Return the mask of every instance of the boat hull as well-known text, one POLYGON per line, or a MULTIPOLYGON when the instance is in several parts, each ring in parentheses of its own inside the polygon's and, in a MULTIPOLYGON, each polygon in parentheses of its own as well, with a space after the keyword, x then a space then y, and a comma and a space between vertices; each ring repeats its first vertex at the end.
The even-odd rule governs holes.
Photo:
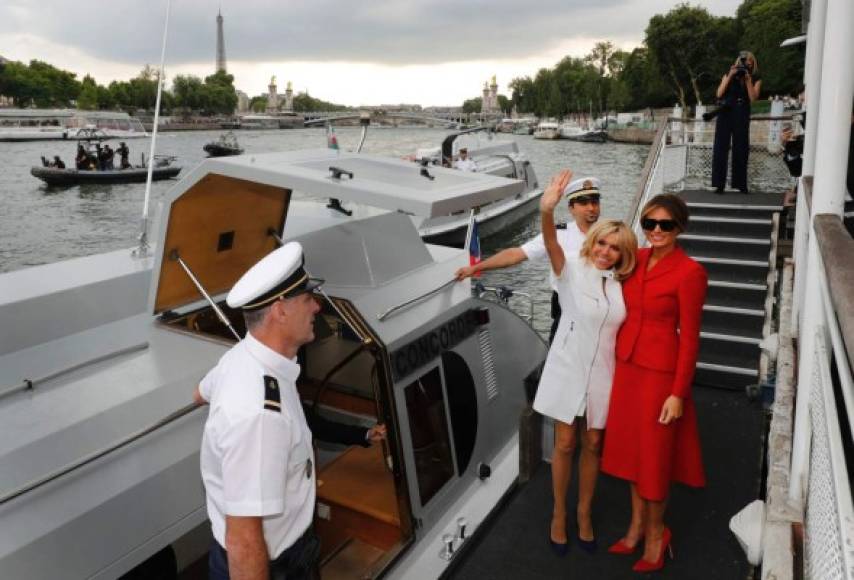
MULTIPOLYGON (((478 214, 478 231, 481 239, 489 237, 498 233, 535 211, 538 205, 543 190, 539 190, 526 193, 519 199, 494 204, 495 208, 478 214)), ((457 247, 464 246, 469 221, 468 214, 448 223, 434 223, 438 220, 427 220, 418 227, 419 233, 424 240, 429 243, 457 247)))
POLYGON ((245 151, 241 148, 236 148, 224 146, 217 143, 208 143, 202 149, 211 157, 219 157, 239 155, 245 151))
MULTIPOLYGON (((46 167, 31 167, 31 174, 49 185, 58 186, 70 186, 84 184, 105 184, 138 183, 145 182, 147 178, 147 168, 139 168, 116 170, 94 171, 71 169, 61 169, 46 167)), ((162 180, 177 177, 182 168, 178 165, 168 167, 157 167, 153 169, 152 180, 162 180)))
POLYGON ((607 141, 608 134, 604 131, 591 131, 587 132, 574 135, 561 134, 562 139, 580 142, 588 142, 603 143, 607 141))

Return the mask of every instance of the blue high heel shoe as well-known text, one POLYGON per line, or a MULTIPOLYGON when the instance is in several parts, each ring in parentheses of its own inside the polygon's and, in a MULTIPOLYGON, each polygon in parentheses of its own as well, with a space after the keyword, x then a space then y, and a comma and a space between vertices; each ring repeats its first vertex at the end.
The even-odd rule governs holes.
POLYGON ((577 543, 581 549, 589 554, 595 553, 598 547, 597 541, 595 538, 591 540, 585 540, 578 536, 577 537, 577 543))
POLYGON ((558 543, 552 540, 549 534, 549 542, 551 549, 555 555, 560 557, 564 557, 568 554, 569 550, 569 543, 558 543))

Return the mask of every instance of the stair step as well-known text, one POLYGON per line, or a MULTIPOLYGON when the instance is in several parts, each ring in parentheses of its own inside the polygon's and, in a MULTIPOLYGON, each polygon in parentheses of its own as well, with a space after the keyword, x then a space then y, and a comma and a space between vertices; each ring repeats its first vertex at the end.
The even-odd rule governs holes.
POLYGON ((768 260, 770 248, 770 240, 757 238, 742 238, 719 236, 711 236, 688 234, 682 234, 680 238, 680 244, 690 256, 703 256, 709 258, 738 259, 756 261, 768 260))
POLYGON ((772 212, 782 211, 783 205, 761 204, 746 204, 702 202, 692 202, 688 201, 687 205, 692 211, 692 215, 694 209, 711 210, 736 211, 755 211, 772 212))
POLYGON ((720 335, 701 333, 699 360, 704 363, 743 368, 757 368, 759 363, 760 351, 757 340, 746 342, 718 339, 720 335))
POLYGON ((710 280, 716 281, 753 284, 765 284, 769 271, 768 263, 756 260, 743 260, 702 256, 694 256, 695 260, 702 264, 706 270, 710 280))
POLYGON ((716 218, 733 218, 756 219, 769 219, 778 210, 758 209, 727 208, 703 207, 695 207, 688 203, 691 222, 701 217, 716 218))
POLYGON ((716 306, 759 310, 764 308, 768 288, 763 284, 748 284, 728 283, 710 280, 705 304, 716 306))
POLYGON ((760 340, 762 336, 764 321, 764 311, 756 309, 743 309, 722 307, 707 305, 704 309, 701 336, 718 336, 735 335, 742 337, 760 340))
POLYGON ((341 549, 321 565, 321 573, 323 580, 332 580, 370 577, 369 573, 385 552, 380 549, 358 539, 354 538, 341 549))
POLYGON ((773 227, 773 221, 769 218, 752 218, 709 216, 691 216, 689 233, 710 235, 761 238, 770 238, 773 227))
POLYGON ((710 363, 698 362, 694 379, 695 384, 704 386, 743 392, 748 385, 755 385, 758 381, 758 369, 754 368, 735 367, 710 363))

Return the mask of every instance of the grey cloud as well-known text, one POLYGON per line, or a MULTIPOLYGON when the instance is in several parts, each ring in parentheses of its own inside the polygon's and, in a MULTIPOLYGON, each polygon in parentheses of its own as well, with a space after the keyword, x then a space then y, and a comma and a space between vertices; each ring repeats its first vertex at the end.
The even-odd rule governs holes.
MULTIPOLYGON (((381 0, 361 2, 342 0, 226 0, 222 2, 225 30, 227 59, 245 61, 279 61, 286 60, 367 62, 393 65, 442 63, 468 60, 521 58, 542 52, 571 37, 606 38, 641 37, 651 9, 645 0, 541 0, 536 3, 513 0, 381 0)), ((71 45, 95 57, 130 64, 158 61, 165 5, 165 0, 40 0, 5 0, 0 8, 0 33, 27 32, 61 45, 71 45)), ((215 18, 219 4, 211 0, 173 0, 168 51, 170 64, 213 61, 215 54, 215 18)))

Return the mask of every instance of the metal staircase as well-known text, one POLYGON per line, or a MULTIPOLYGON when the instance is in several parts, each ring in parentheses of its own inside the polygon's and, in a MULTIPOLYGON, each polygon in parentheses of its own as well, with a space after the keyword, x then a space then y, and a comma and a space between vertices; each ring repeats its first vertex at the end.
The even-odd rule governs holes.
POLYGON ((742 390, 748 385, 756 384, 760 381, 763 359, 759 344, 771 331, 776 274, 777 234, 782 195, 757 193, 746 196, 739 194, 719 196, 709 191, 679 191, 689 206, 691 217, 690 231, 680 236, 680 244, 686 252, 705 267, 710 278, 701 332, 701 348, 695 379, 697 384, 742 390))

